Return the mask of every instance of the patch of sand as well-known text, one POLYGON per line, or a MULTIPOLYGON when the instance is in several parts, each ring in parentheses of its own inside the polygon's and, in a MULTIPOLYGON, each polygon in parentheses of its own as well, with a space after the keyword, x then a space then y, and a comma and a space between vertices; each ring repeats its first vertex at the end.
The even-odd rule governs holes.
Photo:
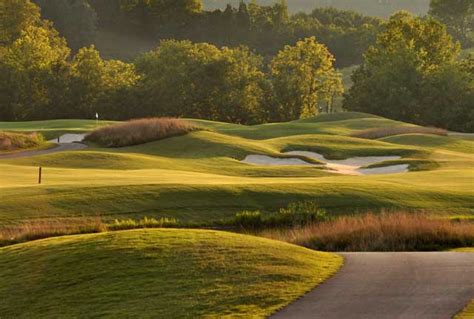
POLYGON ((86 134, 64 134, 59 137, 59 140, 58 138, 48 141, 52 143, 64 144, 82 142, 84 139, 86 134))
MULTIPOLYGON (((321 161, 321 162, 325 163, 325 167, 336 173, 348 175, 365 175, 390 174, 408 172, 409 164, 403 164, 393 165, 373 168, 361 168, 363 167, 387 161, 400 159, 400 156, 379 156, 355 157, 342 160, 328 160, 322 155, 314 152, 304 151, 291 151, 283 154, 288 155, 303 156, 321 161)), ((298 158, 278 158, 262 155, 248 155, 242 162, 247 164, 264 165, 293 165, 316 166, 322 166, 310 163, 298 158)))
POLYGON ((314 164, 306 162, 300 159, 296 158, 278 158, 262 155, 248 155, 245 159, 241 161, 243 163, 259 165, 285 166, 286 165, 301 165, 310 166, 314 165, 314 164))

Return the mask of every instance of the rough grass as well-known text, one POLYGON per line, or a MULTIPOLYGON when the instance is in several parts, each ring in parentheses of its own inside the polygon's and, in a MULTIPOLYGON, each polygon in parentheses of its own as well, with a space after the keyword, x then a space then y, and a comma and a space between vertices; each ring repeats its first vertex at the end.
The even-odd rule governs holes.
POLYGON ((76 318, 80 317, 107 318, 188 318, 219 317, 264 318, 299 297, 336 272, 342 263, 342 258, 332 254, 313 251, 292 245, 261 238, 222 232, 199 230, 153 230, 147 229, 53 238, 0 248, 0 312, 4 318, 76 318))
POLYGON ((20 133, 4 132, 0 131, 0 151, 11 151, 27 149, 35 148, 40 146, 45 143, 43 136, 41 134, 33 133, 23 134, 25 133, 20 133))
POLYGON ((458 314, 453 318, 455 319, 470 319, 474 318, 474 298, 466 307, 465 309, 464 309, 458 314))
POLYGON ((460 221, 456 222, 445 219, 433 219, 423 214, 401 213, 366 214, 359 216, 344 216, 331 221, 285 230, 269 230, 261 232, 262 236, 285 241, 311 248, 328 251, 419 251, 442 250, 449 248, 470 246, 474 245, 474 223, 460 221))
POLYGON ((183 120, 174 118, 149 118, 143 119, 133 120, 123 123, 107 126, 97 129, 86 135, 85 140, 91 142, 96 143, 105 147, 122 147, 142 144, 170 137, 182 135, 199 129, 195 126, 183 120))
POLYGON ((369 139, 377 139, 386 137, 391 136, 407 134, 427 134, 443 136, 447 136, 448 132, 443 129, 430 127, 410 126, 396 126, 394 127, 385 127, 373 128, 356 132, 351 134, 352 137, 362 138, 369 139))
POLYGON ((83 217, 84 218, 64 219, 47 219, 23 222, 23 223, 0 228, 0 247, 41 239, 70 235, 98 233, 113 231, 149 228, 169 228, 178 226, 178 220, 170 218, 157 218, 144 217, 139 220, 129 219, 116 219, 112 222, 106 223, 102 218, 98 217, 93 218, 83 217))

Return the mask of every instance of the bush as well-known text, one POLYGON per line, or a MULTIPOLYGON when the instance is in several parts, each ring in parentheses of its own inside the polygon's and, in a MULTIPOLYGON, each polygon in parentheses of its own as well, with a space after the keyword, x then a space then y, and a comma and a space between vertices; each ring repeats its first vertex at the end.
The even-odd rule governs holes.
POLYGON ((148 119, 144 119, 132 120, 124 123, 103 127, 93 131, 85 137, 85 141, 93 142, 105 147, 121 147, 141 144, 175 136, 183 135, 193 131, 199 130, 199 128, 183 120, 174 118, 150 118, 148 119))
POLYGON ((261 229, 267 227, 286 227, 303 226, 311 223, 315 223, 330 220, 325 210, 320 208, 315 202, 308 201, 304 202, 298 202, 289 204, 287 208, 282 208, 276 213, 263 217, 260 211, 244 211, 236 214, 230 225, 242 228, 253 229, 261 229))
POLYGON ((155 228, 176 227, 178 224, 178 220, 170 218, 160 218, 159 220, 152 218, 145 217, 138 221, 136 221, 131 219, 119 220, 116 219, 112 224, 107 225, 107 229, 111 231, 132 229, 143 228, 155 228))
POLYGON ((232 224, 238 227, 245 228, 250 228, 254 229, 263 227, 264 225, 264 221, 262 215, 260 211, 242 211, 244 212, 237 213, 233 221, 232 220, 232 224))
POLYGON ((432 127, 406 126, 400 126, 398 127, 385 127, 369 129, 361 131, 351 134, 352 137, 362 138, 369 139, 377 139, 386 137, 391 136, 403 134, 430 134, 434 135, 447 136, 448 134, 446 130, 432 127))
POLYGON ((453 221, 446 219, 433 219, 424 214, 400 212, 396 213, 367 214, 360 216, 347 216, 326 222, 295 227, 292 229, 268 230, 261 233, 262 236, 289 242, 318 250, 333 251, 419 251, 442 250, 459 247, 469 247, 474 245, 474 223, 467 221, 453 221))
POLYGON ((26 134, 20 133, 0 132, 0 151, 10 151, 22 149, 27 149, 37 147, 44 143, 44 137, 40 134, 34 133, 26 134))
POLYGON ((270 217, 269 222, 272 226, 283 227, 303 226, 312 223, 327 221, 329 218, 326 211, 318 206, 315 202, 309 201, 302 202, 290 203, 287 208, 283 208, 278 211, 278 213, 270 217))

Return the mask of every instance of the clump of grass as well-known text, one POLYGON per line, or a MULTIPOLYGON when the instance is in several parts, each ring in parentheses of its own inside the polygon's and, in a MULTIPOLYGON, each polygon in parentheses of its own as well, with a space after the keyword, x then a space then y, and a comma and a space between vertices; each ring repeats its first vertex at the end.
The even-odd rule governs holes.
POLYGON ((398 126, 394 127, 385 127, 375 128, 359 131, 350 135, 353 137, 369 139, 377 139, 386 137, 391 136, 403 134, 428 134, 444 136, 448 135, 447 131, 443 129, 431 127, 407 126, 398 126))
POLYGON ((32 133, 26 134, 22 133, 0 132, 0 151, 11 151, 23 149, 27 149, 37 147, 44 143, 44 139, 42 135, 37 133, 32 133))
POLYGON ((276 213, 263 216, 260 211, 245 211, 238 213, 230 223, 232 226, 245 229, 256 229, 282 227, 287 227, 304 226, 313 223, 325 221, 329 219, 326 211, 322 209, 314 201, 306 201, 291 203, 285 208, 279 209, 276 213))
POLYGON ((33 221, 19 225, 0 229, 0 246, 4 246, 22 242, 52 237, 77 234, 92 233, 99 233, 107 230, 105 225, 100 218, 81 218, 83 219, 65 220, 55 220, 33 221))
POLYGON ((178 220, 171 218, 162 218, 158 219, 145 217, 138 221, 131 219, 120 220, 116 220, 111 224, 107 225, 107 229, 112 231, 117 230, 122 230, 142 228, 159 228, 174 227, 178 226, 178 220))
POLYGON ((184 120, 173 118, 150 118, 146 119, 131 120, 127 122, 104 127, 94 130, 85 137, 85 141, 93 142, 105 147, 122 147, 142 144, 170 137, 183 135, 193 131, 199 130, 199 128, 184 120))
POLYGON ((99 217, 95 218, 82 218, 71 220, 53 220, 33 221, 15 226, 0 228, 0 247, 39 239, 69 235, 93 233, 144 228, 165 228, 176 227, 180 224, 177 219, 169 218, 162 218, 158 219, 145 217, 138 221, 130 219, 120 220, 116 220, 110 224, 106 223, 99 217))
POLYGON ((385 213, 378 214, 369 213, 361 216, 348 216, 339 218, 321 223, 316 223, 290 229, 274 229, 261 232, 262 236, 281 240, 319 250, 332 251, 426 251, 441 250, 458 247, 474 246, 474 223, 460 221, 456 222, 445 219, 433 219, 424 214, 398 212, 400 213, 385 213))

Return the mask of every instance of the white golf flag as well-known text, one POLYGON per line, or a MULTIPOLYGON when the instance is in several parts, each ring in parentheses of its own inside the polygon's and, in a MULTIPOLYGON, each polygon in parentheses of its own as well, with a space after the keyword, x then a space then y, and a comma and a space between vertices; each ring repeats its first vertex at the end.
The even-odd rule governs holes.
POLYGON ((99 119, 99 115, 100 114, 96 113, 96 119, 99 119))

